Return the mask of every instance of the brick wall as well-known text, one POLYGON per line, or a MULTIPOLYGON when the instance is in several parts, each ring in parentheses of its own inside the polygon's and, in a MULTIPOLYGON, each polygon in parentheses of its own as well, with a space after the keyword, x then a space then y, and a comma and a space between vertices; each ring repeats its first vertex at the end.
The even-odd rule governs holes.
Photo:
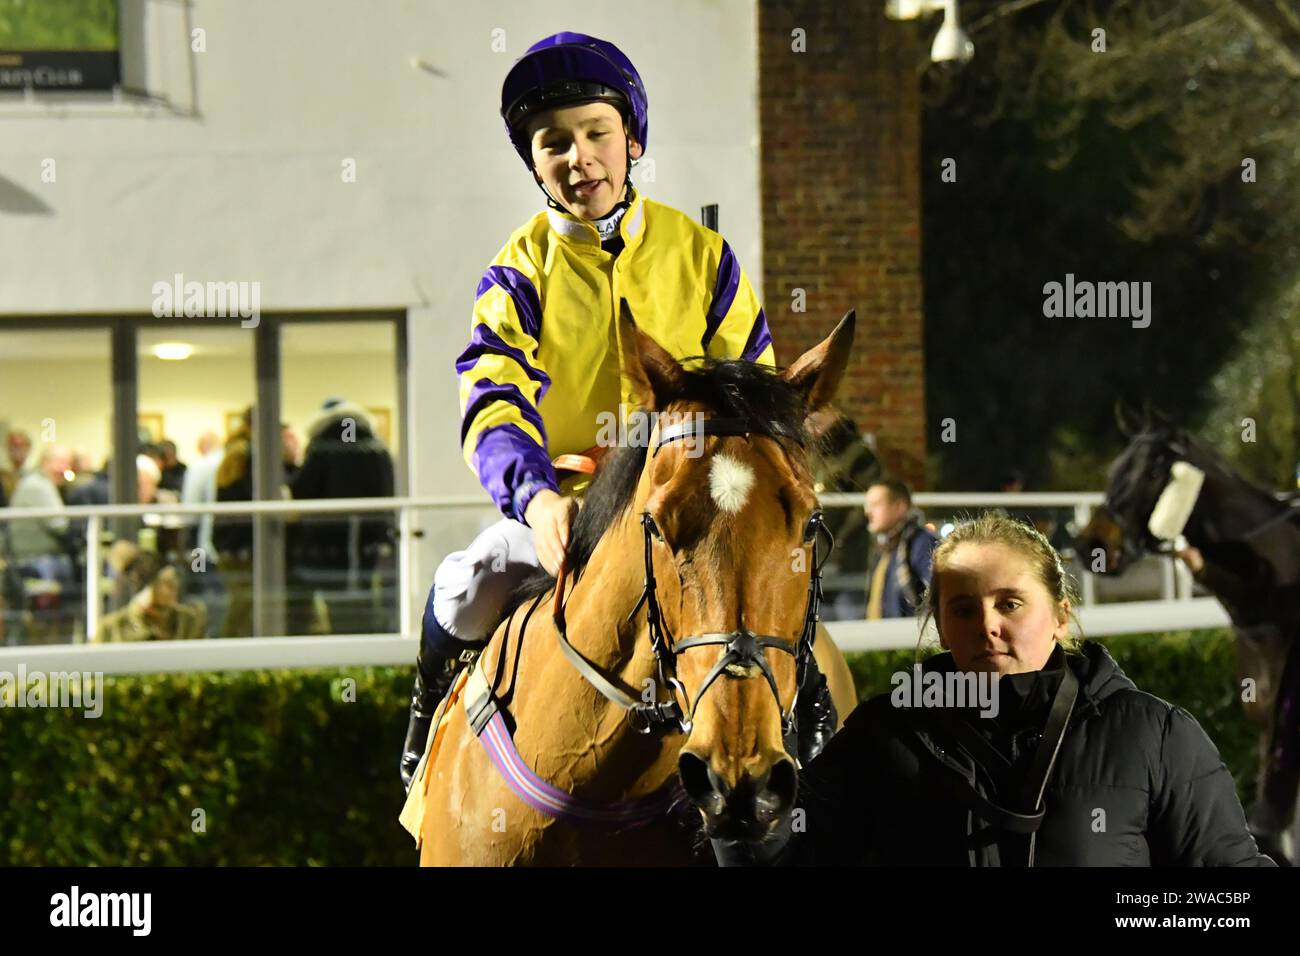
POLYGON ((840 395, 840 405, 864 431, 874 432, 886 470, 917 488, 926 488, 926 460, 920 242, 920 93, 915 66, 919 56, 917 24, 891 22, 883 16, 884 0, 793 0, 759 0, 761 163, 765 303, 780 363, 787 363, 825 336, 848 308, 857 308, 856 350, 840 395), (806 312, 794 312, 792 292, 806 290, 806 312), (805 52, 793 51, 795 29, 805 30, 805 52))

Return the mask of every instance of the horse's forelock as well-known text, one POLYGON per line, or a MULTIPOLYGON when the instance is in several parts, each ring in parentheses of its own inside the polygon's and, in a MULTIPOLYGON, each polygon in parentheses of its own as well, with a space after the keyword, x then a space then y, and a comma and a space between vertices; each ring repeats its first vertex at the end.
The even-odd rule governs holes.
MULTIPOLYGON (((742 419, 753 425, 753 434, 780 439, 787 438, 807 447, 810 439, 806 424, 807 410, 802 394, 782 380, 774 369, 741 360, 688 359, 676 393, 659 397, 665 411, 684 404, 705 409, 709 416, 742 419)), ((600 540, 631 505, 648 453, 647 447, 631 444, 612 449, 601 461, 571 531, 569 550, 570 572, 576 575, 584 570, 600 540)), ((555 580, 542 570, 517 588, 511 607, 551 589, 555 580)), ((630 436, 635 437, 638 430, 629 428, 630 436)))

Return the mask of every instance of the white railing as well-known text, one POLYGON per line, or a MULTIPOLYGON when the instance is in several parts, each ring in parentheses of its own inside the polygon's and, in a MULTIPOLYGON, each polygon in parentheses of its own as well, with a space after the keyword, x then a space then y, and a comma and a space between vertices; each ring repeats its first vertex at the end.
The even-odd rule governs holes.
MULTIPOLYGON (((419 624, 416 603, 427 589, 432 573, 417 561, 417 541, 426 534, 418 515, 429 510, 441 516, 495 520, 493 507, 480 496, 422 497, 242 502, 196 505, 127 505, 71 507, 54 509, 0 509, 0 523, 55 518, 86 520, 86 634, 92 639, 97 634, 100 608, 101 532, 107 520, 138 517, 166 528, 172 520, 210 514, 231 516, 345 514, 396 511, 398 528, 396 561, 401 633, 328 637, 259 637, 128 644, 93 644, 38 645, 0 648, 0 670, 13 670, 20 662, 30 670, 84 670, 125 673, 410 664, 414 659, 419 624)), ((1179 562, 1160 558, 1162 599, 1097 605, 1092 575, 1082 574, 1083 603, 1078 612, 1085 635, 1092 636, 1152 631, 1187 630, 1226 626, 1229 618, 1213 598, 1192 598, 1190 579, 1179 562)), ((1071 507, 1080 526, 1087 521, 1089 510, 1104 499, 1101 493, 916 493, 914 500, 922 508, 1071 507)), ((919 622, 910 619, 879 621, 829 621, 826 626, 838 645, 846 651, 869 651, 916 647, 919 622)), ((822 495, 823 508, 861 507, 861 494, 822 495)))

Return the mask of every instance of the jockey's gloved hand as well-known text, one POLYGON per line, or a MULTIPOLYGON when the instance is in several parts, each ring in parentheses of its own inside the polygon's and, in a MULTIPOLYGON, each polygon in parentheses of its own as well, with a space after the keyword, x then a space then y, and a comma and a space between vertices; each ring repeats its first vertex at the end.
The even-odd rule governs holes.
POLYGON ((838 717, 826 678, 813 659, 809 661, 799 693, 795 711, 797 730, 797 750, 801 766, 805 766, 821 752, 835 732, 838 717))

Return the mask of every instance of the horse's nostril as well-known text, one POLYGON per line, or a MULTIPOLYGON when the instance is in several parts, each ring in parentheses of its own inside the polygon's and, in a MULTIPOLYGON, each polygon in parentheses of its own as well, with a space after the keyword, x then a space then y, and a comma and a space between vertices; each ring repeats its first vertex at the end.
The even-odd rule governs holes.
POLYGON ((785 759, 773 766, 760 786, 755 799, 755 815, 758 821, 766 823, 776 819, 788 811, 794 804, 797 795, 798 779, 793 761, 785 759))
POLYGON ((683 752, 679 758, 679 773, 683 786, 691 800, 707 812, 714 814, 720 814, 725 809, 725 784, 713 772, 707 761, 689 752, 683 752))

